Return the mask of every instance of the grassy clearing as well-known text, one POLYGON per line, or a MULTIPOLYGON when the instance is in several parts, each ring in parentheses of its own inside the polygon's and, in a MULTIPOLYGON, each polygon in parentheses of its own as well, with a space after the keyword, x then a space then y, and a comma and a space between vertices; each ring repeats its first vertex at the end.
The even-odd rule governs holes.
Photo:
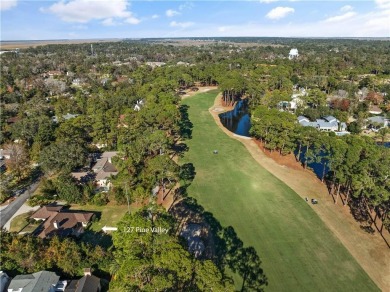
MULTIPOLYGON (((121 205, 109 204, 104 206, 88 205, 82 205, 72 204, 71 207, 72 210, 80 210, 98 212, 100 219, 92 223, 90 229, 97 232, 101 231, 102 227, 106 226, 115 227, 116 225, 122 218, 127 211, 128 210, 127 205, 121 205)), ((136 209, 130 205, 130 210, 131 212, 136 209)))
POLYGON ((27 220, 27 218, 32 214, 28 213, 23 213, 25 214, 21 214, 12 219, 11 223, 10 224, 10 232, 19 232, 23 230, 29 224, 27 220))
POLYGON ((186 142, 190 150, 180 162, 185 163, 191 162, 195 165, 196 176, 188 190, 189 195, 193 197, 224 226, 232 226, 245 245, 254 247, 263 262, 262 266, 270 284, 265 290, 274 291, 378 291, 377 287, 337 238, 330 231, 310 207, 290 188, 259 165, 240 142, 230 138, 219 129, 207 109, 212 106, 217 92, 208 92, 187 99, 182 102, 189 105, 189 117, 194 126, 192 133, 192 139, 186 142), (220 152, 216 155, 212 153, 215 148, 220 152))

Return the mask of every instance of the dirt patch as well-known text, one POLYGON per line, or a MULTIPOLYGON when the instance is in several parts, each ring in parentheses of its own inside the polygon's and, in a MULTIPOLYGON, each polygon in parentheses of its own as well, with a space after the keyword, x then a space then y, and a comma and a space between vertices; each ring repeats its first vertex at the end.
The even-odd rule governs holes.
MULTIPOLYGON (((295 156, 292 154, 288 154, 283 156, 278 153, 279 152, 274 151, 270 151, 264 148, 263 144, 259 141, 257 140, 253 140, 266 156, 270 158, 280 165, 286 166, 286 167, 297 170, 301 171, 302 167, 300 163, 296 161, 295 156)), ((312 173, 311 171, 307 170, 308 173, 312 173)))
POLYGON ((326 225, 348 250, 376 284, 385 292, 390 286, 390 255, 388 247, 377 231, 375 234, 369 234, 361 230, 359 223, 355 221, 348 206, 339 205, 335 205, 325 185, 310 171, 304 169, 295 161, 294 157, 277 157, 277 153, 266 155, 258 144, 254 139, 250 139, 236 135, 225 128, 222 124, 219 117, 219 113, 214 110, 217 108, 223 108, 221 95, 217 95, 214 104, 209 110, 219 128, 232 138, 240 141, 244 145, 255 160, 263 167, 290 187, 303 199, 307 197, 318 199, 319 205, 310 205, 326 225))
POLYGON ((182 100, 183 99, 190 97, 199 93, 203 93, 211 90, 218 89, 218 86, 206 86, 202 87, 199 87, 199 90, 197 91, 193 91, 190 89, 188 89, 184 91, 186 93, 182 96, 182 100))

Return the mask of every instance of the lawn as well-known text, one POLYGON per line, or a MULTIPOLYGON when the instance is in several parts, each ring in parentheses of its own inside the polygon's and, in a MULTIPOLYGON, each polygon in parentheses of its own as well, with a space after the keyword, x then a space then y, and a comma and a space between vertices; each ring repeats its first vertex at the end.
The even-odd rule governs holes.
POLYGON ((188 194, 193 197, 224 226, 232 226, 245 246, 253 246, 262 260, 262 266, 269 282, 266 291, 378 291, 378 288, 341 243, 325 225, 304 200, 285 184, 260 166, 251 156, 241 143, 227 136, 216 124, 208 110, 212 106, 217 93, 217 91, 196 95, 183 101, 189 108, 189 118, 193 124, 192 139, 187 141, 189 150, 179 163, 194 163, 196 177, 188 189, 188 194), (214 149, 218 149, 218 154, 213 154, 214 149))
POLYGON ((32 215, 29 213, 23 213, 25 214, 21 214, 12 219, 11 223, 10 224, 10 232, 19 232, 23 230, 29 224, 27 220, 28 217, 32 215))
MULTIPOLYGON (((82 205, 72 204, 71 207, 72 210, 80 210, 97 212, 100 218, 100 219, 92 223, 90 229, 94 231, 101 231, 102 227, 106 226, 115 227, 116 225, 122 218, 128 209, 127 205, 117 205, 114 203, 110 203, 104 206, 88 205, 82 205)), ((130 206, 130 211, 134 211, 136 207, 130 206)))

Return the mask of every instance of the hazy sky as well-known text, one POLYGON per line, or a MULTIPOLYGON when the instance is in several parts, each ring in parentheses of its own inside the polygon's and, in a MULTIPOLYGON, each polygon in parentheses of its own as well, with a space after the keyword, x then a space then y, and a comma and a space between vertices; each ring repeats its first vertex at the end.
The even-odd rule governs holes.
POLYGON ((1 40, 67 39, 86 38, 130 38, 153 37, 191 37, 214 36, 270 36, 293 37, 390 37, 390 0, 344 1, 337 0, 317 1, 292 0, 288 1, 268 0, 244 1, 169 1, 85 0, 49 0, 45 1, 33 0, 1 0, 1 40))

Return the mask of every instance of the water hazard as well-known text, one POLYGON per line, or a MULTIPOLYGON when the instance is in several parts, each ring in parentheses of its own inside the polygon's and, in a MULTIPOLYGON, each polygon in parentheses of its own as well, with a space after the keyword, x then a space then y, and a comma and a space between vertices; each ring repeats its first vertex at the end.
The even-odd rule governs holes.
POLYGON ((224 126, 225 127, 232 132, 238 135, 250 137, 249 132, 251 126, 250 117, 248 110, 247 100, 239 100, 236 104, 233 110, 228 112, 223 113, 219 115, 221 121, 224 126))

